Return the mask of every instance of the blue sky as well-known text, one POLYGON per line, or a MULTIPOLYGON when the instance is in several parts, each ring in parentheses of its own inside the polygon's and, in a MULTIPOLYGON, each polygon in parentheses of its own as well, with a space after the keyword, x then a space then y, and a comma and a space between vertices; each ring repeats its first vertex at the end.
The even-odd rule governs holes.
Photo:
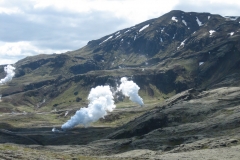
POLYGON ((167 0, 169 1, 161 0, 0 0, 0 64, 11 64, 27 56, 32 56, 38 54, 43 54, 62 53, 80 48, 87 44, 89 40, 97 39, 121 29, 129 27, 149 19, 158 17, 172 10, 182 10, 187 12, 191 11, 198 12, 209 12, 215 14, 219 14, 223 16, 240 16, 240 1, 234 0, 167 0))

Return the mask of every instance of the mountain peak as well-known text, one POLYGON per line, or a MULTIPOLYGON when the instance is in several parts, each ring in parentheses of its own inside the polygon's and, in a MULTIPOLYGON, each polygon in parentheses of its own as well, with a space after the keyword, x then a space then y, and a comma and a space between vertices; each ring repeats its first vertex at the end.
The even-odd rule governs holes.
MULTIPOLYGON (((209 22, 210 18, 219 17, 219 16, 208 13, 185 12, 178 10, 174 10, 169 12, 158 18, 152 19, 141 23, 131 27, 120 30, 101 38, 97 40, 90 41, 88 44, 89 47, 94 49, 93 53, 104 52, 116 52, 120 51, 123 53, 129 53, 129 52, 137 54, 147 54, 153 56, 160 52, 165 50, 168 46, 167 44, 174 42, 174 43, 179 45, 189 36, 200 29, 200 27, 204 27, 204 23, 205 24, 209 22)), ((177 49, 177 47, 174 48, 177 49)))
MULTIPOLYGON (((134 76, 139 83, 145 88, 145 93, 154 96, 160 92, 166 94, 177 93, 185 89, 194 87, 199 88, 209 88, 219 86, 226 86, 239 83, 239 75, 236 71, 239 66, 240 59, 239 54, 240 50, 239 46, 240 28, 239 18, 225 18, 221 16, 208 13, 185 12, 177 10, 174 10, 161 16, 115 32, 98 39, 90 41, 86 46, 78 50, 58 55, 41 55, 34 57, 29 57, 16 63, 16 75, 15 79, 20 86, 13 88, 11 86, 3 92, 4 96, 35 89, 44 85, 51 85, 56 82, 56 86, 64 84, 68 81, 77 81, 81 79, 81 83, 87 86, 108 83, 114 83, 113 80, 121 76, 134 76), (151 85, 156 88, 154 90, 151 85), (30 80, 24 80, 25 78, 30 80)), ((62 86, 49 96, 47 91, 42 94, 51 97, 57 96, 59 91, 66 89, 62 86)), ((2 67, 2 72, 0 75, 4 75, 2 67)))

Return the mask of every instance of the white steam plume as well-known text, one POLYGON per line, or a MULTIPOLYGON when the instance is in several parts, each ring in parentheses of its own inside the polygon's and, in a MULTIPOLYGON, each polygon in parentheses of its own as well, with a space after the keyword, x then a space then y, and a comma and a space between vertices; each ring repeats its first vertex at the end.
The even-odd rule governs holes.
POLYGON ((11 66, 12 65, 8 65, 4 67, 4 71, 7 73, 6 77, 0 80, 0 85, 2 85, 10 81, 11 81, 15 74, 14 69, 15 71, 15 67, 11 66))
POLYGON ((114 104, 113 96, 109 86, 97 86, 96 88, 92 88, 89 95, 88 96, 89 103, 88 108, 82 108, 76 112, 74 116, 72 116, 70 120, 63 124, 61 128, 64 130, 70 129, 79 124, 83 124, 85 127, 89 125, 91 122, 95 122, 106 115, 107 115, 107 111, 111 112, 116 107, 114 104))
POLYGON ((130 100, 136 103, 137 103, 142 106, 144 105, 143 100, 138 94, 138 92, 140 88, 137 84, 132 81, 127 81, 129 80, 125 77, 122 77, 121 79, 121 83, 119 87, 118 86, 118 91, 121 91, 125 96, 129 97, 130 100))
MULTIPOLYGON (((2 85, 10 81, 11 81, 15 74, 14 69, 15 71, 15 67, 11 66, 12 65, 8 65, 4 67, 4 71, 7 73, 6 77, 0 80, 0 85, 2 85)), ((0 103, 1 101, 2 95, 0 95, 0 103)))

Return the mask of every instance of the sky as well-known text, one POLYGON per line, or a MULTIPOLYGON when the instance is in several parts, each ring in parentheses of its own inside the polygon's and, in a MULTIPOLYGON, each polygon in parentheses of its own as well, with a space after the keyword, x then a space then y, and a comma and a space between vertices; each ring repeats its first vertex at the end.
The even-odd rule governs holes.
POLYGON ((152 0, 0 0, 0 64, 12 64, 26 57, 41 54, 64 53, 68 51, 76 50, 86 45, 88 41, 94 40, 117 31, 118 30, 130 27, 149 19, 156 18, 172 10, 181 10, 187 12, 208 12, 214 14, 219 14, 223 16, 240 16, 240 0, 152 0))

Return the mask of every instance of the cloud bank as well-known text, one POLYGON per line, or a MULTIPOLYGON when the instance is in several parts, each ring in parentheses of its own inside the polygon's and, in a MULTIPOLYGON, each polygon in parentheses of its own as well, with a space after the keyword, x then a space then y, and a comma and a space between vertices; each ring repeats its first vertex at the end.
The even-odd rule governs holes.
POLYGON ((173 0, 169 1, 149 0, 150 1, 142 0, 80 0, 50 0, 46 1, 32 0, 25 0, 24 2, 17 0, 0 0, 0 17, 1 21, 0 30, 0 64, 9 64, 9 62, 14 63, 18 60, 25 57, 43 53, 47 54, 56 53, 60 53, 81 48, 90 40, 97 39, 121 29, 133 26, 139 23, 152 18, 156 18, 174 9, 177 10, 201 12, 208 12, 225 16, 227 15, 240 16, 240 1, 232 0, 173 0))

